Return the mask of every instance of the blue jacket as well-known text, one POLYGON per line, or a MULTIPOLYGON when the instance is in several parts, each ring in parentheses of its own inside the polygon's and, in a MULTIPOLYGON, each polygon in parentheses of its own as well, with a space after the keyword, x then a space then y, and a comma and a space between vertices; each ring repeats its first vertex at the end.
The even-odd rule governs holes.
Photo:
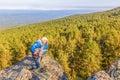
POLYGON ((44 54, 46 54, 46 52, 48 48, 48 44, 43 45, 41 41, 42 40, 38 40, 31 46, 30 50, 32 53, 33 54, 37 48, 41 48, 44 54))

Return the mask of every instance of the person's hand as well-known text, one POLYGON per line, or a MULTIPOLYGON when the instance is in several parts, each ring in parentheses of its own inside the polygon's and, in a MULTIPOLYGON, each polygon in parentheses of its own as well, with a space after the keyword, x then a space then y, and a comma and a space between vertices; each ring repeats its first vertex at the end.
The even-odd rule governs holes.
POLYGON ((38 52, 34 52, 34 57, 36 58, 40 57, 39 56, 38 52))

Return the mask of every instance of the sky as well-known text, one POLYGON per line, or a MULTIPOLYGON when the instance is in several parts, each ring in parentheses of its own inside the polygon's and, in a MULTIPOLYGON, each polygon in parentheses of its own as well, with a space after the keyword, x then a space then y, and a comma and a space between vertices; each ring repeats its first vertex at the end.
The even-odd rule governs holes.
POLYGON ((32 9, 47 10, 64 10, 79 9, 93 9, 97 8, 106 9, 110 8, 119 7, 120 5, 120 0, 0 0, 0 9, 32 9))

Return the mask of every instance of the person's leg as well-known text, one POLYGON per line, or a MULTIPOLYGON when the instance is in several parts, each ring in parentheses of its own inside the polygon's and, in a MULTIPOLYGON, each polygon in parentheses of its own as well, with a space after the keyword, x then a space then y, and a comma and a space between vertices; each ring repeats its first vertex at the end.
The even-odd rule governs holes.
POLYGON ((36 59, 34 55, 35 51, 31 50, 32 54, 33 61, 35 62, 35 65, 33 65, 33 68, 38 68, 39 66, 38 60, 37 57, 36 59))
POLYGON ((34 54, 39 52, 34 52, 33 55, 33 60, 35 61, 35 65, 32 67, 35 68, 35 69, 40 67, 40 63, 41 57, 43 55, 38 54, 40 55, 36 55, 39 57, 35 57, 34 54))
POLYGON ((34 58, 35 64, 33 67, 34 69, 35 67, 35 69, 40 67, 40 62, 39 58, 34 58))

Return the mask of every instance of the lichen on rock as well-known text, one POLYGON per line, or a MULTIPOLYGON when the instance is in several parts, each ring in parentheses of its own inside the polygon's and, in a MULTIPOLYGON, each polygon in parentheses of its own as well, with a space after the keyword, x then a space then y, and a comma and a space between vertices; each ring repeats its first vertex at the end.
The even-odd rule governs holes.
POLYGON ((116 62, 108 66, 108 69, 105 71, 100 71, 95 73, 88 78, 88 80, 120 80, 120 59, 116 60, 118 61, 114 61, 116 62))
POLYGON ((46 67, 46 71, 42 72, 40 72, 40 70, 41 68, 33 70, 28 70, 30 69, 26 68, 32 65, 34 65, 34 61, 32 59, 31 55, 30 55, 26 57, 21 61, 7 68, 0 71, 0 80, 47 80, 45 79, 50 80, 68 80, 68 79, 65 73, 64 74, 64 70, 63 70, 61 65, 50 57, 51 56, 46 55, 44 56, 41 62, 41 67, 47 66, 46 67))

